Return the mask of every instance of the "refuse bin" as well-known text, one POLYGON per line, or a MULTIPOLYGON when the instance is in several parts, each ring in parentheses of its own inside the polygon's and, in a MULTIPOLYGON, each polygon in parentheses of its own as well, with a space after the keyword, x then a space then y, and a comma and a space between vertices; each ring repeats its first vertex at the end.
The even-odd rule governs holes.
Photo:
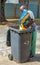
POLYGON ((10 27, 11 40, 11 55, 13 56, 13 60, 17 62, 26 62, 28 59, 30 54, 31 44, 32 32, 31 31, 23 30, 24 31, 17 29, 19 28, 14 29, 16 28, 10 27))

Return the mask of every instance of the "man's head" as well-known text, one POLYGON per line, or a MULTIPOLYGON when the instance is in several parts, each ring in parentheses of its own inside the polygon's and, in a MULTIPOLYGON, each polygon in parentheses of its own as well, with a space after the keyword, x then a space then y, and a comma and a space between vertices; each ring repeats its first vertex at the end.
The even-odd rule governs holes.
POLYGON ((24 9, 29 10, 28 6, 21 5, 23 6, 20 7, 20 11, 23 11, 24 9))
POLYGON ((20 8, 20 11, 22 11, 26 8, 25 7, 23 4, 20 8))

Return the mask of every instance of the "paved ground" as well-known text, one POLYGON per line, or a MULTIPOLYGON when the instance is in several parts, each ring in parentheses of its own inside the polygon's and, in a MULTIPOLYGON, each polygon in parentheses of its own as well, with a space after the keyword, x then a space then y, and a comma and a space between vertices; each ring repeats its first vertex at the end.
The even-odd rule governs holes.
POLYGON ((11 48, 6 46, 6 39, 7 31, 8 27, 6 26, 0 26, 0 65, 40 65, 40 31, 37 32, 37 36, 36 49, 36 54, 34 58, 29 62, 24 63, 20 64, 13 61, 10 61, 8 58, 8 54, 11 53, 11 48))

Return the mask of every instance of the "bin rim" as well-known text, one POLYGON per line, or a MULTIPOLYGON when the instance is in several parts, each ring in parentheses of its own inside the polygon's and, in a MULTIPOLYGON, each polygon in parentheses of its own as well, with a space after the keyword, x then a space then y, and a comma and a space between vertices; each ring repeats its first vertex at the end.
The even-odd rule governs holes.
POLYGON ((28 30, 26 29, 27 30, 22 30, 10 27, 9 28, 10 30, 15 32, 18 33, 31 33, 36 30, 33 29, 28 30))

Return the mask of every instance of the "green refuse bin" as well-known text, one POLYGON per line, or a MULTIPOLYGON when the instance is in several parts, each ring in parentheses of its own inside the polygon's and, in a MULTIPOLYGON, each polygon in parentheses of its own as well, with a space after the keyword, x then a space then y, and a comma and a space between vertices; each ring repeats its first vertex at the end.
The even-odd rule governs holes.
POLYGON ((35 56, 36 50, 36 40, 37 34, 37 30, 35 30, 32 32, 32 36, 31 45, 30 55, 35 56))

